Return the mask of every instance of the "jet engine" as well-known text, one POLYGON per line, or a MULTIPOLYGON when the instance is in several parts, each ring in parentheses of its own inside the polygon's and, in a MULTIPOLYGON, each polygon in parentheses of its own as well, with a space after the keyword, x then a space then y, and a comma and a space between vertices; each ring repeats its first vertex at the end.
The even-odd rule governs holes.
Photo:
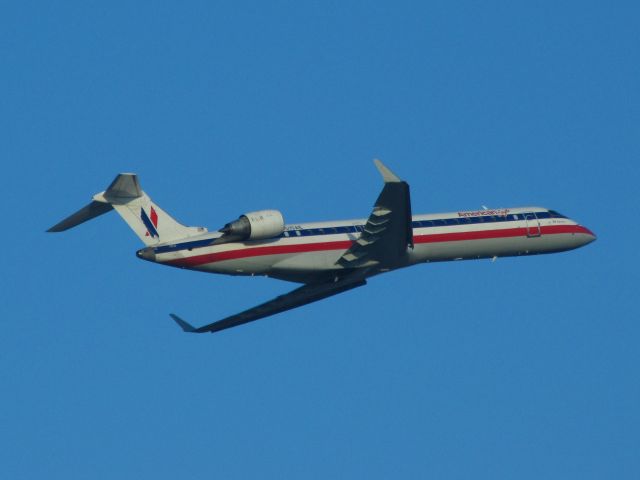
POLYGON ((260 210, 262 211, 250 212, 242 215, 236 220, 227 224, 219 231, 224 234, 221 240, 227 238, 234 241, 241 240, 247 240, 266 239, 275 237, 281 234, 284 230, 284 219, 282 213, 276 210, 260 210))

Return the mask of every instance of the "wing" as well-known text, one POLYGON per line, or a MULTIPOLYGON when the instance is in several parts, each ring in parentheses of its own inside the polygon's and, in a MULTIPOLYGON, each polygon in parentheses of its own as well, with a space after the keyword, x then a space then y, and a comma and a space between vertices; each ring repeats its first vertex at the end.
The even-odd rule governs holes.
POLYGON ((380 161, 376 159, 375 164, 382 176, 385 184, 377 200, 360 237, 337 262, 345 268, 366 267, 372 266, 391 267, 396 266, 405 255, 408 247, 413 248, 412 221, 409 185, 394 174, 380 161))
POLYGON ((330 283, 312 284, 305 285, 286 294, 279 296, 274 299, 240 313, 201 327, 195 328, 181 318, 174 314, 169 314, 172 318, 185 332, 196 333, 215 332, 237 326, 304 305, 365 285, 366 281, 363 274, 347 276, 330 283))

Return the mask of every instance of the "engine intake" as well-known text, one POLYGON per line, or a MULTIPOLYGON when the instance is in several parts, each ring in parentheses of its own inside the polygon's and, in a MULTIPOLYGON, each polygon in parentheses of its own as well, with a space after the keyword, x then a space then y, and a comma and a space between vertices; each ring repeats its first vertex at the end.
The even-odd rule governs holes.
POLYGON ((284 230, 284 219, 282 213, 276 210, 260 210, 262 211, 250 212, 242 215, 236 220, 227 224, 219 231, 223 233, 223 237, 230 237, 234 240, 252 240, 273 238, 281 234, 284 230))

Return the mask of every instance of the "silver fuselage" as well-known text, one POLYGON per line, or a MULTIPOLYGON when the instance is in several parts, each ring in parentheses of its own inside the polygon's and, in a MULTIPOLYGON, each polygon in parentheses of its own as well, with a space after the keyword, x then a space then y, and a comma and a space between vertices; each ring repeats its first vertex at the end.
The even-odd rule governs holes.
MULTIPOLYGON (((367 276, 420 263, 552 253, 578 248, 595 240, 595 236, 591 231, 557 212, 539 207, 525 207, 420 215, 412 216, 413 246, 398 264, 389 265, 367 266, 370 272, 367 276)), ((295 282, 321 281, 344 270, 337 262, 359 236, 366 219, 357 220, 293 224, 287 225, 283 234, 269 239, 210 245, 221 234, 211 233, 168 244, 162 244, 137 251, 140 258, 171 266, 213 273, 236 275, 262 275, 295 282)))

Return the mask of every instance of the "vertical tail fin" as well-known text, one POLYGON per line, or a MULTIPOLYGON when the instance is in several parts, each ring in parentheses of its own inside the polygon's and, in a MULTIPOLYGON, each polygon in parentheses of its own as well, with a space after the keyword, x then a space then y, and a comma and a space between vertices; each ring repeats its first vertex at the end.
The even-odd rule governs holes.
POLYGON ((118 175, 105 191, 95 195, 91 203, 57 224, 47 231, 57 232, 66 230, 105 213, 114 208, 147 247, 148 246, 201 234, 207 231, 204 227, 187 227, 178 222, 156 204, 150 198, 140 187, 137 175, 126 173, 118 175))

